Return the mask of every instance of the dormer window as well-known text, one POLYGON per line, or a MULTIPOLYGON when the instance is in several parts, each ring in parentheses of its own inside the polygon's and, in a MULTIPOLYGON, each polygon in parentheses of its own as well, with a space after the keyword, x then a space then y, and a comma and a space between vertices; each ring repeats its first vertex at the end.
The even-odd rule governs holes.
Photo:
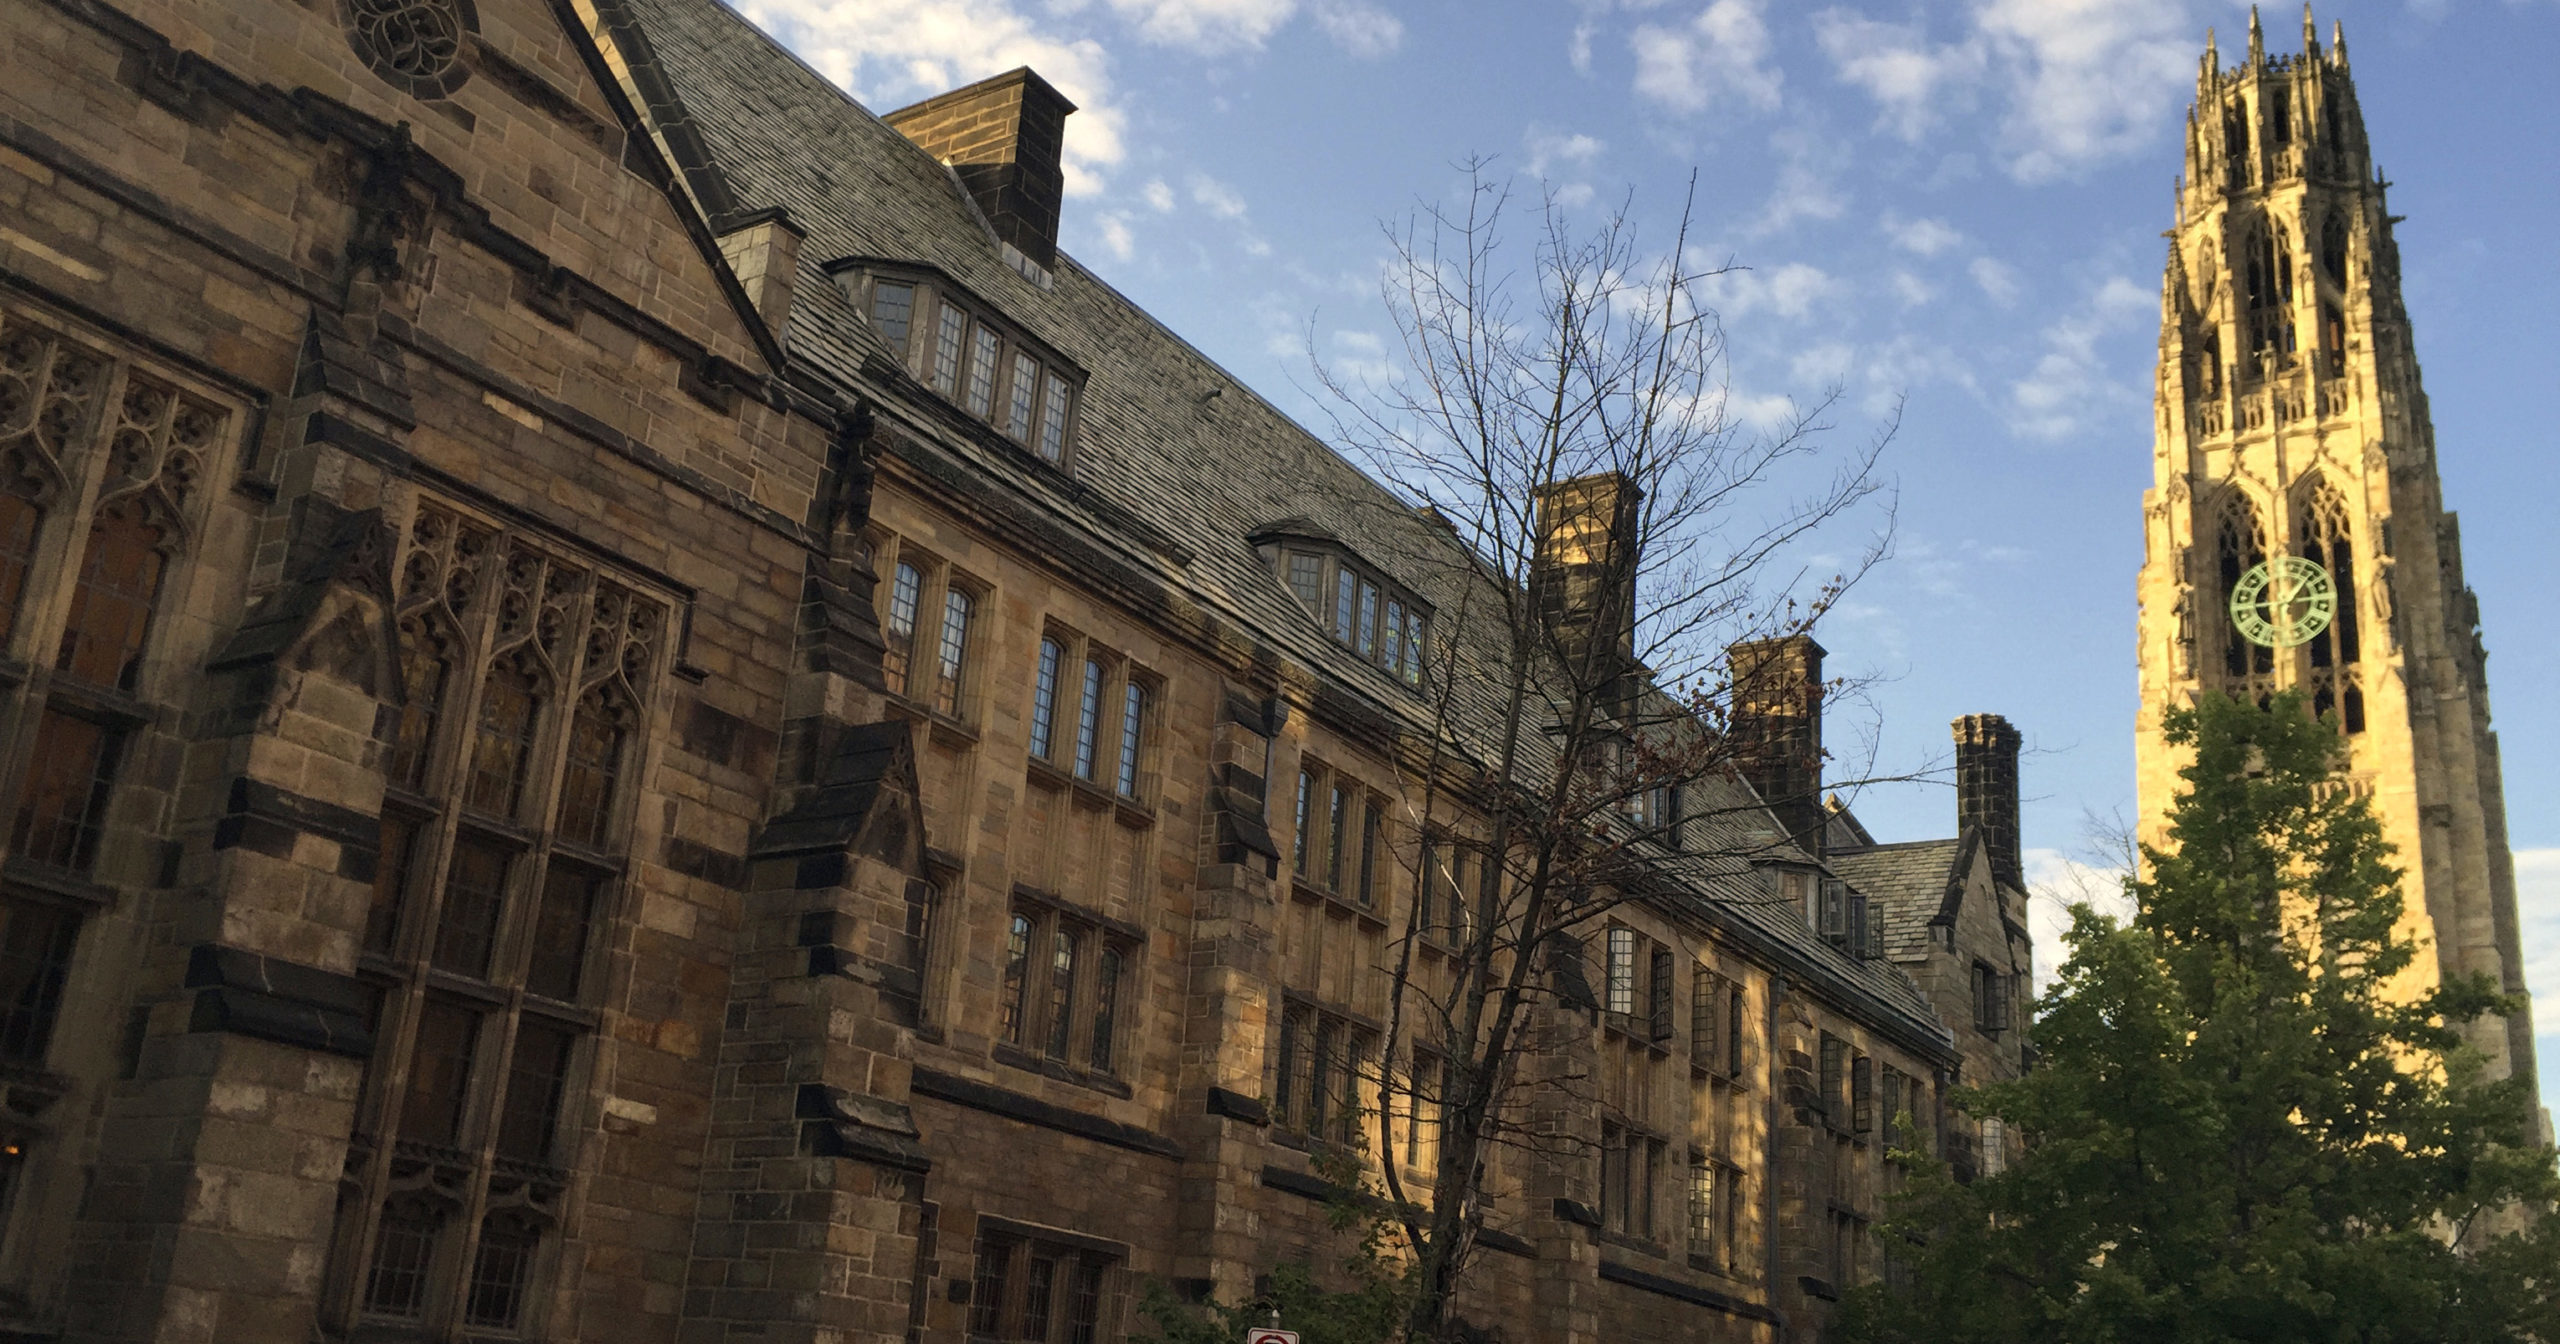
POLYGON ((1423 603, 1352 556, 1342 544, 1313 524, 1300 521, 1261 529, 1250 538, 1283 582, 1335 640, 1409 686, 1421 685, 1429 616, 1423 603))
POLYGON ((838 275, 873 328, 913 375, 951 402, 1053 465, 1066 468, 1075 440, 1074 422, 1084 375, 1061 358, 988 315, 984 306, 935 277, 850 270, 838 275))

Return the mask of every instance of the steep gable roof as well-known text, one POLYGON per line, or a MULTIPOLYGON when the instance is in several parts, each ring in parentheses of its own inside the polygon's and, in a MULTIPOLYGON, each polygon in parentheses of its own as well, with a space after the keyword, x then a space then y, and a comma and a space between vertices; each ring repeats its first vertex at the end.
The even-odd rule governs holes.
MULTIPOLYGON (((1430 731, 1429 707, 1402 683, 1338 645, 1254 551, 1251 539, 1277 529, 1334 537, 1437 609, 1431 639, 1465 664, 1493 665, 1505 648, 1500 619, 1484 612, 1504 598, 1441 522, 1405 503, 1062 251, 1046 285, 1006 262, 999 241, 951 171, 716 0, 599 0, 601 9, 628 16, 648 39, 665 86, 652 111, 682 121, 741 210, 783 207, 806 231, 788 338, 792 355, 847 387, 896 388, 880 412, 913 423, 921 446, 949 456, 978 489, 999 488, 1085 532, 1124 565, 1328 677, 1327 696, 1352 698, 1387 730, 1430 731), (831 263, 866 260, 930 268, 1036 340, 1088 371, 1075 476, 1058 472, 999 439, 930 420, 932 393, 915 385, 829 272, 831 263)), ((1787 974, 1865 999, 1919 1040, 1944 1043, 1948 1034, 1908 978, 1890 964, 1849 958, 1809 931, 1799 912, 1776 908, 1748 863, 1664 853, 1663 869, 1680 874, 1690 910, 1758 948, 1787 974)), ((1709 782, 1721 845, 1785 849, 1782 830, 1738 781, 1709 782)), ((1490 742, 1503 711, 1496 677, 1455 677, 1449 725, 1460 742, 1490 742)))

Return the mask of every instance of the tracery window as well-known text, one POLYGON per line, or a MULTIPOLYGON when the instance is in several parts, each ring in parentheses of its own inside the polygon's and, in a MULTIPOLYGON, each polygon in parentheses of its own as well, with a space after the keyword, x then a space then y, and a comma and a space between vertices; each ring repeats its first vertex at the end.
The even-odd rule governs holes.
MULTIPOLYGON (((220 466, 240 417, 209 391, 114 352, 111 344, 13 303, 0 303, 0 830, 9 869, 37 880, 0 882, 0 1076, 45 1069, 89 902, 76 894, 92 879, 113 882, 149 880, 130 868, 157 845, 103 843, 131 745, 151 724, 151 703, 172 686, 154 667, 159 607, 197 535, 205 477, 220 466)), ((48 1135, 12 1114, 0 1118, 0 1237, 19 1168, 44 1158, 48 1135)))
POLYGON ((2315 714, 2336 713, 2345 732, 2361 733, 2365 725, 2364 703, 2355 670, 2360 657, 2359 607, 2351 533, 2345 502, 2335 487, 2320 481, 2306 495, 2298 514, 2297 553, 2328 570, 2335 592, 2335 610, 2329 625, 2305 646, 2315 714))
POLYGON ((2261 696, 2272 690, 2273 651, 2247 639, 2230 617, 2230 601, 2241 577, 2265 559, 2263 536, 2253 507, 2245 496, 2234 490, 2226 492, 2216 524, 2216 576, 2214 617, 2223 633, 2223 667, 2229 692, 2249 699, 2261 696))
POLYGON ((2244 250, 2245 338, 2249 355, 2267 354, 2270 368, 2287 365, 2296 347, 2293 307, 2295 287, 2291 251, 2281 224, 2262 219, 2251 225, 2244 250))
POLYGON ((342 1186, 328 1313, 344 1328, 370 1323, 436 1335, 521 1336, 537 1331, 538 1285, 553 1255, 567 1178, 566 1125, 595 1024, 597 922, 623 873, 644 713, 658 670, 669 608, 633 584, 433 502, 421 502, 402 551, 397 602, 406 705, 389 762, 374 893, 359 972, 380 989, 375 1048, 342 1186))

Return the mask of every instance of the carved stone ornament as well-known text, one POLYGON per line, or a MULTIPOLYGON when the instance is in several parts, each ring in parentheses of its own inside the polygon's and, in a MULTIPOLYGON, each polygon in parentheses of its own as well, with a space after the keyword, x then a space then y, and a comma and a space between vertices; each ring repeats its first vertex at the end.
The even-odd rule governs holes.
POLYGON ((470 0, 339 0, 340 14, 352 49, 377 76, 418 98, 442 98, 460 88, 471 76, 465 53, 477 29, 477 16, 470 0))

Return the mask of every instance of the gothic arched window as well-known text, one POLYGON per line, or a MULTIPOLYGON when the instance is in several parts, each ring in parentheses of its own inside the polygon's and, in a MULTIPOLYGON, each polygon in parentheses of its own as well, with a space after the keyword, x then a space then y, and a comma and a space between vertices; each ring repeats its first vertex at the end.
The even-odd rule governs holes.
POLYGON ((2307 645, 2315 712, 2324 715, 2335 710, 2348 733, 2362 732, 2364 724, 2363 702, 2352 670, 2360 659, 2358 593, 2351 540, 2351 529, 2345 502, 2335 489, 2324 482, 2314 484, 2305 496, 2298 517, 2297 554, 2326 568, 2335 587, 2336 607, 2331 624, 2307 645))
POLYGON ((2342 286, 2346 283, 2349 240, 2348 224, 2344 212, 2332 211, 2323 225, 2321 249, 2321 266, 2331 283, 2342 286))
POLYGON ((2224 144, 2230 179, 2234 185, 2246 185, 2249 180, 2250 137, 2248 125, 2242 104, 2236 101, 2226 109, 2224 123, 2224 144))
POLYGON ((42 519, 41 483, 25 470, 11 470, 5 483, 0 483, 0 647, 4 647, 13 632, 26 578, 35 561, 38 526, 42 519))
POLYGON ((89 537, 57 659, 57 670, 93 684, 131 691, 138 676, 142 652, 166 560, 164 549, 170 535, 141 495, 132 495, 101 507, 89 537))
POLYGON ((2242 576, 2264 560, 2263 536, 2254 510, 2247 498, 2235 489, 2226 494, 2217 528, 2217 560, 2216 611, 2224 632, 2224 670, 2235 694, 2245 688, 2252 678, 2269 676, 2273 670, 2273 650, 2247 640, 2230 618, 2230 600, 2242 576))
POLYGON ((2290 250, 2284 238, 2282 226, 2267 220, 2252 226, 2245 245, 2244 297, 2247 307, 2246 336, 2250 354, 2268 350, 2280 359, 2296 349, 2292 311, 2293 291, 2290 250))
POLYGON ((400 647, 399 662, 404 697, 388 774, 393 783, 416 791, 425 788, 432 742, 452 670, 450 651, 455 642, 432 615, 422 612, 404 617, 399 624, 400 647))

